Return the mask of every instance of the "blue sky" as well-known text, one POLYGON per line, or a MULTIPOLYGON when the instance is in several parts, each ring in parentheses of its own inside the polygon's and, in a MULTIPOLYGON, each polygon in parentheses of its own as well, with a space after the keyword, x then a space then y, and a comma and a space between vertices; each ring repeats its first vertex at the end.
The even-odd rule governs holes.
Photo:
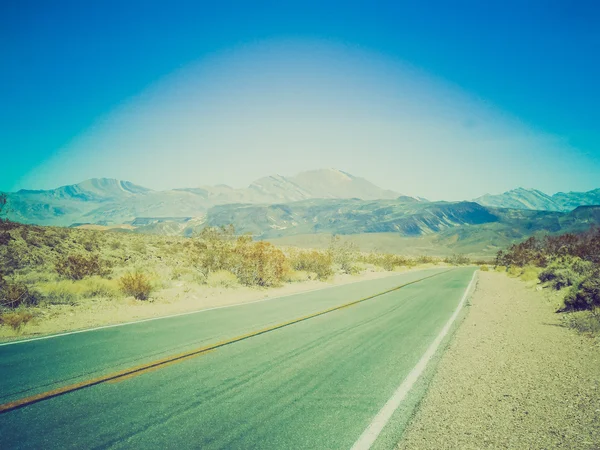
POLYGON ((223 183, 241 187, 259 176, 274 173, 292 174, 295 168, 339 167, 395 190, 436 198, 462 198, 524 185, 549 191, 590 189, 600 186, 600 82, 600 7, 594 1, 412 2, 281 2, 23 1, 0 5, 0 54, 4 63, 0 76, 0 148, 4 159, 0 167, 0 191, 21 188, 48 188, 79 181, 91 176, 115 176, 157 188, 223 183), (440 135, 437 151, 435 136, 437 129, 448 130, 440 135), (161 117, 165 110, 179 116, 161 117))

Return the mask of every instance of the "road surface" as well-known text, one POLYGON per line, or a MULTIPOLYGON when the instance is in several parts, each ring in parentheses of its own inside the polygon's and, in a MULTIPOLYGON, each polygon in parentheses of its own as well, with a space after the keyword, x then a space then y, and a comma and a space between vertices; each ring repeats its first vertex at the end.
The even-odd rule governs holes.
MULTIPOLYGON (((451 269, 443 268, 409 273, 270 300, 124 326, 0 346, 0 444, 0 448, 218 448, 351 449, 358 440, 424 356, 455 314, 473 277, 474 268, 451 269)), ((395 416, 374 438, 373 448, 388 448, 400 434, 395 416)))

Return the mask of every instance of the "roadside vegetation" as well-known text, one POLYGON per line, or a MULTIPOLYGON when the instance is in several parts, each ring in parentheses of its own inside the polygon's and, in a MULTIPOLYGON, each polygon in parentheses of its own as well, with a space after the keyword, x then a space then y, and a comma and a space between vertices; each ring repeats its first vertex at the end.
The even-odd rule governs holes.
POLYGON ((569 312, 568 320, 570 325, 581 331, 600 333, 600 228, 594 228, 582 234, 565 234, 557 236, 546 236, 542 238, 532 237, 521 243, 513 245, 506 251, 499 252, 496 259, 496 269, 500 271, 506 270, 510 275, 519 276, 526 280, 537 280, 548 288, 563 292, 563 302, 557 312, 569 312))
POLYGON ((328 280, 337 275, 404 270, 418 265, 457 264, 471 263, 459 254, 445 260, 426 256, 409 258, 398 255, 377 252, 363 253, 352 243, 333 237, 327 249, 320 250, 279 247, 264 241, 254 241, 248 235, 238 236, 233 227, 207 227, 191 238, 150 235, 106 231, 25 225, 7 221, 0 221, 0 324, 19 332, 31 321, 42 320, 44 311, 57 311, 61 305, 75 307, 85 306, 93 308, 95 302, 152 301, 160 297, 180 298, 192 289, 233 289, 243 286, 259 289, 275 287, 290 283, 328 280))

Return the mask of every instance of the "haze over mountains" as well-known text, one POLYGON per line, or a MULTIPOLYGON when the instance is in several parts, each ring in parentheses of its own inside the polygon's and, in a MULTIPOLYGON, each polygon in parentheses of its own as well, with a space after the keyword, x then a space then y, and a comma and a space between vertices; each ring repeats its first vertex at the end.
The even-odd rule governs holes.
POLYGON ((600 189, 587 192, 559 193, 551 196, 537 190, 520 188, 497 195, 485 195, 472 201, 452 202, 433 202, 383 189, 364 179, 335 169, 325 169, 304 172, 292 177, 277 175, 261 178, 242 190, 223 185, 156 191, 125 181, 104 178, 88 180, 75 185, 40 191, 22 190, 8 195, 8 218, 19 222, 48 225, 96 224, 100 225, 131 224, 137 232, 190 235, 204 226, 234 224, 239 232, 249 232, 259 238, 268 239, 324 233, 354 235, 369 233, 391 233, 403 237, 435 236, 447 245, 472 245, 475 249, 487 248, 491 251, 536 232, 580 231, 600 222, 600 207, 588 205, 600 205, 600 189))

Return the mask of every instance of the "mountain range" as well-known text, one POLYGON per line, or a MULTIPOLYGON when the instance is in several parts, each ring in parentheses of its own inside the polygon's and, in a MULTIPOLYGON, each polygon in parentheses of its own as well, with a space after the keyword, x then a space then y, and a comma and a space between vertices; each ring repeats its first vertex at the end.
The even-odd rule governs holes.
POLYGON ((106 225, 130 222, 139 217, 170 217, 201 216, 212 206, 228 204, 263 204, 284 203, 316 198, 359 198, 364 200, 397 198, 401 194, 380 188, 366 180, 336 169, 323 169, 304 172, 292 177, 277 175, 265 177, 255 181, 246 188, 236 189, 226 185, 206 186, 159 191, 152 190, 129 182, 105 178, 91 179, 75 185, 61 187, 51 190, 23 190, 8 194, 9 205, 8 216, 11 220, 26 223, 67 226, 77 223, 92 223, 106 225))
POLYGON ((50 190, 23 190, 8 194, 8 218, 15 221, 43 225, 78 226, 89 224, 108 226, 123 224, 137 232, 173 235, 192 235, 201 227, 234 224, 239 232, 248 232, 261 239, 284 239, 294 236, 333 234, 351 235, 380 234, 408 238, 428 238, 431 243, 489 253, 537 232, 552 233, 583 230, 600 223, 600 205, 600 190, 549 195, 537 190, 520 188, 497 195, 485 195, 472 201, 452 202, 434 202, 383 189, 364 179, 336 169, 325 169, 304 172, 292 177, 277 175, 261 178, 242 190, 223 185, 155 191, 126 181, 103 178, 88 180, 78 184, 50 190))

